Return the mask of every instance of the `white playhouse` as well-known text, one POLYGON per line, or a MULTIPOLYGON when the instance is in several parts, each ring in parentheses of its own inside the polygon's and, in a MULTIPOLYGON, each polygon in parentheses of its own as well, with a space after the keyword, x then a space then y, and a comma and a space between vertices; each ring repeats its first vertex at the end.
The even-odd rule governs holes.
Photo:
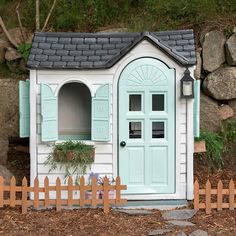
POLYGON ((21 137, 30 137, 31 184, 37 175, 41 184, 47 175, 51 183, 55 183, 57 177, 64 178, 63 170, 56 169, 49 173, 49 167, 44 164, 55 143, 62 142, 66 140, 79 140, 95 146, 95 160, 91 167, 91 171, 104 175, 116 177, 120 175, 122 184, 127 184, 127 190, 122 193, 130 200, 171 199, 193 199, 193 169, 194 135, 198 135, 199 130, 199 84, 192 78, 196 62, 193 30, 180 30, 176 31, 133 33, 50 33, 39 32, 35 33, 32 46, 27 65, 30 71, 30 80, 20 82, 20 131, 21 137))

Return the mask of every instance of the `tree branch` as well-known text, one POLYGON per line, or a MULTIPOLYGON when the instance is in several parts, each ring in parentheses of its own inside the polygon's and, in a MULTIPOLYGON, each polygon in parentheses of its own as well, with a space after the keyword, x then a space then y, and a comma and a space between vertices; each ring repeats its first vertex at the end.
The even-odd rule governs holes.
POLYGON ((35 18, 36 24, 36 31, 39 31, 40 29, 40 18, 39 13, 40 15, 39 10, 40 12, 39 7, 39 0, 36 0, 36 14, 35 18))
POLYGON ((19 2, 16 8, 16 12, 18 21, 20 27, 20 31, 24 42, 26 42, 26 38, 25 34, 23 30, 21 19, 19 11, 20 2, 19 2))
POLYGON ((0 17, 0 25, 2 28, 4 33, 11 44, 16 48, 18 47, 18 44, 14 41, 16 40, 12 39, 11 35, 9 33, 6 28, 1 16, 0 17))
POLYGON ((54 1, 51 7, 46 19, 43 27, 41 31, 44 31, 48 23, 50 17, 55 6, 57 0, 54 0, 54 1))

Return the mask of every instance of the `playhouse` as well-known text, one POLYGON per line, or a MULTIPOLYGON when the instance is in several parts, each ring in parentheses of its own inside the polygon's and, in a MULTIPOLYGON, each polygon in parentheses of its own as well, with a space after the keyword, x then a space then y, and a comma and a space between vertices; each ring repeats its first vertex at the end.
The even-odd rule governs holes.
POLYGON ((20 82, 20 131, 21 137, 30 137, 31 185, 37 175, 41 184, 45 176, 49 176, 50 183, 55 183, 56 177, 63 177, 63 171, 58 169, 49 173, 49 167, 44 165, 45 160, 51 151, 54 143, 70 140, 80 140, 95 146, 95 160, 90 171, 109 176, 120 176, 122 183, 127 185, 128 189, 124 194, 128 199, 144 200, 153 199, 193 199, 193 169, 194 133, 198 133, 198 120, 199 86, 193 85, 186 87, 186 96, 183 96, 182 79, 187 76, 192 77, 196 62, 193 30, 180 30, 176 31, 133 33, 53 33, 35 32, 32 46, 27 65, 30 71, 30 80, 20 82), (190 91, 194 86, 196 91, 190 91))

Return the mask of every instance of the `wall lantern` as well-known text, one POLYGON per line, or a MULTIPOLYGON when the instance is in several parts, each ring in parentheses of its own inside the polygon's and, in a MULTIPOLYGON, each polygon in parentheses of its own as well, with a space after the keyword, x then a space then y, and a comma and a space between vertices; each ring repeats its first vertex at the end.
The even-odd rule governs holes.
POLYGON ((184 75, 181 80, 181 98, 187 98, 185 99, 194 98, 194 79, 190 76, 190 72, 187 67, 184 73, 184 75))

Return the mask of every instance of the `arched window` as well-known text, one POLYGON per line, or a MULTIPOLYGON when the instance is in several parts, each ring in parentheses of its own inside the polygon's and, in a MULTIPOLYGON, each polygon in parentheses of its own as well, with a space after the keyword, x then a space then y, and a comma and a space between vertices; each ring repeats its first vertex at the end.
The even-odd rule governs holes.
POLYGON ((62 86, 59 92, 58 101, 58 122, 59 139, 64 140, 72 139, 73 140, 91 140, 91 95, 89 90, 87 86, 81 83, 72 82, 74 83, 68 83, 62 86))

